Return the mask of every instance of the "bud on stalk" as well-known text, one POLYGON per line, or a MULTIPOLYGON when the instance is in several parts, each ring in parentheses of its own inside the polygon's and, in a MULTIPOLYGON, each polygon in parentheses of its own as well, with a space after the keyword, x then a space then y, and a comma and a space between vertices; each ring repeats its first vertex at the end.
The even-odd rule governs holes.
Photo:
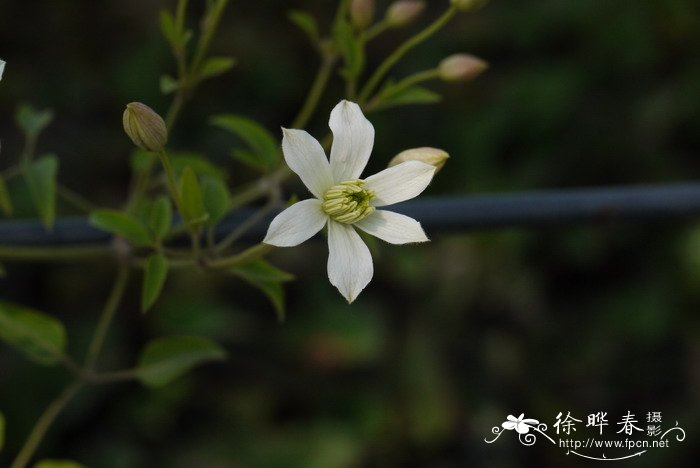
POLYGON ((395 28, 405 27, 417 19, 423 12, 426 5, 424 1, 412 0, 400 0, 391 4, 387 10, 385 19, 388 25, 395 28))
POLYGON ((423 147, 419 148, 415 148, 403 151, 395 156, 389 163, 387 167, 391 167, 407 161, 419 161, 436 167, 436 172, 442 169, 449 157, 448 153, 440 149, 429 147, 423 147))
POLYGON ((466 81, 474 78, 479 75, 488 68, 487 62, 475 56, 467 54, 456 54, 446 58, 439 63, 438 70, 440 79, 447 81, 466 81))
POLYGON ((374 18, 375 8, 375 4, 374 0, 351 0, 349 12, 352 24, 358 29, 362 30, 370 26, 374 18))
POLYGON ((137 102, 132 102, 127 105, 123 115, 123 126, 125 131, 135 145, 144 150, 155 152, 162 152, 168 140, 168 134, 166 125, 162 118, 152 109, 144 104, 137 102))

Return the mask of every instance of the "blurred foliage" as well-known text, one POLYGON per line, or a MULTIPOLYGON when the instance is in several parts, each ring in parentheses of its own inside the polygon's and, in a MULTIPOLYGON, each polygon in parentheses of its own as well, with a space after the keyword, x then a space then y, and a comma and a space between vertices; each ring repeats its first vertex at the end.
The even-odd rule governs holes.
MULTIPOLYGON (((431 245, 399 249, 383 245, 376 260, 376 279, 351 308, 343 303, 325 278, 325 245, 312 244, 275 253, 275 261, 298 278, 288 286, 288 319, 281 326, 266 299, 234 277, 216 278, 171 273, 162 298, 143 318, 136 283, 110 340, 106 368, 132 363, 148 336, 163 334, 204 334, 225 345, 229 360, 205 367, 165 388, 145 390, 134 384, 92 389, 67 409, 39 453, 41 457, 70 457, 90 467, 299 467, 420 466, 439 467, 584 466, 584 462, 541 444, 526 449, 513 440, 489 446, 482 441, 509 414, 523 413, 551 424, 559 410, 576 414, 663 411, 666 425, 677 419, 690 435, 684 443, 643 455, 634 466, 695 466, 700 406, 700 226, 660 223, 641 225, 616 224, 463 234, 431 233, 431 245)), ((613 2, 609 0, 494 0, 477 14, 461 18, 395 68, 394 76, 432 67, 450 53, 469 51, 491 62, 489 71, 470 85, 434 85, 445 97, 441 104, 384 111, 370 117, 378 132, 370 174, 406 147, 442 146, 452 157, 429 191, 431 195, 683 180, 697 178, 700 141, 700 6, 696 0, 613 2)), ((0 53, 8 63, 0 92, 3 161, 20 153, 21 140, 12 118, 20 101, 56 111, 37 151, 54 151, 61 160, 61 180, 105 206, 113 207, 122 199, 128 179, 130 144, 120 127, 123 104, 139 99, 164 112, 169 98, 159 93, 160 74, 173 72, 167 46, 159 35, 159 2, 48 0, 29 2, 7 0, 0 3, 0 53)), ((318 18, 331 18, 334 1, 232 2, 213 51, 238 58, 236 70, 203 84, 196 102, 187 108, 173 142, 174 150, 207 152, 217 163, 230 164, 227 147, 231 136, 208 124, 211 116, 227 112, 251 116, 273 130, 290 122, 313 76, 317 61, 304 36, 287 20, 287 9, 305 9, 318 18)), ((7 266, 9 277, 0 284, 1 297, 58 315, 74 333, 69 346, 83 350, 112 274, 105 265, 7 266)), ((16 353, 0 349, 0 407, 8 424, 0 465, 16 450, 38 414, 37 402, 49 401, 65 381, 65 372, 28 366, 16 353)), ((398 30, 377 41, 367 59, 371 65, 392 50, 407 33, 398 30)), ((344 92, 336 82, 309 131, 324 135, 327 112, 344 92)), ((28 213, 29 193, 14 206, 16 214, 28 213)), ((251 176, 242 169, 231 174, 234 184, 251 176)))

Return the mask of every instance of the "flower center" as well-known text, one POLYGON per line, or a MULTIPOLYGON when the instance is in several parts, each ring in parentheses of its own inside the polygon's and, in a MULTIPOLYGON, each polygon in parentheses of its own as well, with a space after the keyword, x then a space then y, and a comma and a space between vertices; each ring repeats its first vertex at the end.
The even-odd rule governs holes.
POLYGON ((333 219, 338 222, 346 224, 352 224, 366 217, 374 212, 376 209, 368 204, 374 197, 374 192, 364 189, 365 181, 357 179, 342 182, 338 185, 333 186, 324 194, 322 206, 324 211, 333 219))

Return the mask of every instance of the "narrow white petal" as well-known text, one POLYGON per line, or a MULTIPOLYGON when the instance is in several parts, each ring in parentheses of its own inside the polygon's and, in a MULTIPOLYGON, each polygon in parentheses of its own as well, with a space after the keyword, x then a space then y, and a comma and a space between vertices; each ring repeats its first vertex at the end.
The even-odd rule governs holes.
POLYGON ((384 170, 366 179, 366 188, 374 192, 375 197, 370 204, 377 207, 389 205, 413 198, 423 192, 431 181, 436 169, 434 166, 416 161, 408 161, 384 170))
POLYGON ((0 80, 2 80, 3 75, 5 67, 6 62, 0 59, 0 80))
POLYGON ((317 198, 321 198, 327 189, 333 185, 333 179, 331 173, 330 166, 322 147, 318 141, 305 131, 293 129, 283 129, 283 139, 282 146, 285 160, 292 171, 296 173, 313 195, 317 198))
POLYGON ((375 133, 372 124, 364 116, 359 106, 355 103, 343 100, 333 110, 330 117, 329 125, 333 133, 333 143, 331 151, 330 162, 334 180, 340 182, 359 178, 366 165, 372 151, 375 133))
POLYGON ((389 211, 382 210, 378 210, 353 225, 372 235, 392 244, 403 244, 410 243, 425 242, 429 240, 418 221, 410 217, 389 211))
POLYGON ((319 200, 315 199, 309 199, 297 203, 288 208, 275 217, 269 226, 267 234, 263 242, 280 247, 288 247, 295 246, 307 240, 320 231, 328 220, 328 216, 324 213, 319 200))
POLYGON ((342 224, 331 220, 328 224, 329 249, 328 268, 329 281, 336 287, 349 303, 353 302, 370 281, 373 275, 373 264, 369 249, 351 225, 342 224))

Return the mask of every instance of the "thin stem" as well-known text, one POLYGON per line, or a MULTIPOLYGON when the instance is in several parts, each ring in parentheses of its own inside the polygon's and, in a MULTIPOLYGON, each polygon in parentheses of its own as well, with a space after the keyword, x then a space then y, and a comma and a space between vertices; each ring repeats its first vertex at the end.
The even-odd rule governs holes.
POLYGON ((188 0, 179 0, 176 8, 175 23, 176 30, 181 34, 183 33, 184 29, 185 20, 187 7, 188 5, 188 0))
POLYGON ((89 213, 96 209, 95 205, 84 197, 65 186, 59 183, 57 186, 57 194, 67 202, 74 206, 76 208, 87 213, 89 213))
POLYGON ((111 292, 101 314, 96 331, 91 341, 86 359, 85 369, 89 370, 93 369, 98 359, 108 331, 128 284, 129 268, 127 264, 119 264, 117 276, 111 292))
POLYGON ((380 93, 366 105, 364 110, 368 113, 376 110, 381 109, 383 102, 388 98, 396 95, 404 91, 414 85, 423 82, 437 78, 439 75, 438 69, 431 69, 416 73, 402 80, 391 88, 389 93, 380 93))
POLYGON ((390 28, 388 22, 384 19, 370 27, 370 28, 363 32, 361 38, 364 43, 368 43, 390 28))
POLYGON ((447 11, 434 22, 416 35, 409 39, 400 46, 388 57, 382 62, 368 81, 360 93, 359 100, 362 103, 368 99, 392 67, 412 49, 426 40, 444 26, 454 17, 458 10, 453 4, 447 11))
POLYGON ((52 247, 14 246, 5 245, 0 247, 0 260, 5 261, 36 262, 57 262, 83 260, 92 260, 112 256, 113 252, 111 247, 107 245, 89 245, 70 247, 50 246, 52 247))
POLYGON ((292 123, 292 128, 305 128, 316 109, 322 95, 325 90, 330 78, 338 56, 336 54, 322 56, 322 61, 307 97, 300 111, 292 123))
POLYGON ((173 168, 167 155, 164 151, 160 151, 158 155, 166 175, 167 180, 168 188, 173 199, 180 214, 184 216, 183 205, 177 185, 173 168))
POLYGON ((183 106, 186 99, 185 95, 186 91, 185 91, 184 87, 179 87, 168 111, 165 120, 168 131, 171 131, 180 112, 183 106))
POLYGON ((224 11, 228 3, 228 0, 219 0, 212 8, 212 10, 207 12, 204 21, 204 27, 193 58, 190 71, 192 75, 197 75, 204 59, 206 56, 212 40, 224 11))
POLYGON ((258 180, 244 187, 231 197, 230 208, 232 210, 246 205, 266 194, 271 193, 272 188, 277 186, 286 179, 293 173, 285 164, 269 175, 258 180))
POLYGON ((221 270, 234 268, 242 266, 252 261, 262 257, 275 248, 268 244, 261 243, 249 248, 238 254, 227 258, 209 261, 206 265, 209 268, 216 270, 221 270))
POLYGON ((91 384, 100 385, 123 382, 133 380, 137 378, 137 369, 127 369, 124 370, 100 373, 94 373, 89 376, 88 380, 91 384))
POLYGON ((214 250, 217 253, 221 253, 231 246, 253 227, 263 220, 274 209, 277 204, 277 200, 271 200, 268 203, 243 222, 227 236, 217 244, 214 250))
POLYGON ((20 159, 20 164, 22 168, 26 169, 32 161, 35 151, 37 141, 37 137, 33 135, 28 134, 25 139, 25 143, 20 159))
POLYGON ((9 468, 25 468, 30 461, 46 433, 58 416, 77 393, 82 388, 84 384, 82 380, 78 379, 65 388, 63 392, 54 400, 52 401, 37 421, 26 441, 22 448, 9 468))

